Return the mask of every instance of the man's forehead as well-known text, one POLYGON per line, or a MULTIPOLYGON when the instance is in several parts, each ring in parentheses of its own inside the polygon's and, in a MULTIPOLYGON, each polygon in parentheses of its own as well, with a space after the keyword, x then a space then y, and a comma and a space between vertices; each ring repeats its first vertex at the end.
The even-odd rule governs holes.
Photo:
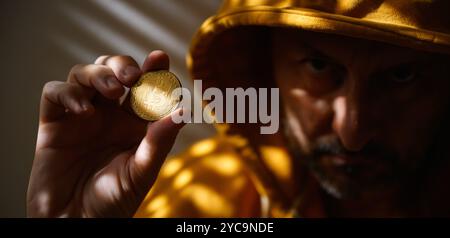
POLYGON ((423 52, 411 49, 388 44, 380 42, 331 34, 319 33, 288 29, 275 30, 275 37, 282 41, 281 47, 287 47, 290 51, 299 53, 300 52, 308 54, 312 53, 325 56, 336 61, 344 64, 349 61, 356 60, 378 61, 381 64, 385 65, 406 63, 426 60, 433 56, 431 53, 423 52))

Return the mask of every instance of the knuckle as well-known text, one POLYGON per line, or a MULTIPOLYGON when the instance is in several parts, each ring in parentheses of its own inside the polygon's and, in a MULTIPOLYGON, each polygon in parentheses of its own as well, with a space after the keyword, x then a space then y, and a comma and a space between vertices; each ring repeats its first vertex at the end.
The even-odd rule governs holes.
POLYGON ((103 73, 107 67, 102 65, 101 65, 90 64, 85 66, 86 72, 87 74, 92 75, 97 75, 103 73))
POLYGON ((120 55, 113 57, 110 61, 110 65, 119 66, 124 66, 130 64, 135 64, 135 60, 130 56, 126 55, 120 55))
POLYGON ((46 93, 51 92, 49 91, 54 91, 57 87, 61 85, 62 82, 58 81, 48 81, 50 82, 46 82, 43 87, 43 92, 46 93))
POLYGON ((105 55, 98 57, 94 64, 101 65, 120 66, 120 65, 133 63, 135 62, 134 58, 128 55, 105 55))
POLYGON ((89 72, 87 76, 88 77, 90 81, 97 80, 102 79, 100 78, 105 78, 109 76, 113 76, 114 74, 111 68, 107 66, 103 65, 97 65, 93 64, 87 66, 88 72, 89 72))
POLYGON ((100 56, 96 59, 94 64, 105 64, 106 61, 110 58, 112 57, 109 55, 103 55, 101 56, 100 56))
POLYGON ((68 79, 70 79, 74 77, 75 77, 75 78, 79 76, 82 71, 83 73, 83 70, 86 65, 82 64, 77 64, 75 65, 71 68, 69 72, 68 79))
POLYGON ((133 62, 134 60, 134 58, 128 55, 121 55, 117 57, 119 58, 117 59, 119 59, 125 62, 133 62))
POLYGON ((45 83, 45 84, 43 88, 42 95, 43 98, 53 98, 53 100, 62 100, 60 99, 64 97, 64 95, 69 94, 71 93, 71 89, 68 84, 60 81, 52 81, 45 83))
POLYGON ((77 64, 73 66, 69 72, 69 74, 74 74, 76 73, 85 67, 85 65, 83 64, 77 64))
POLYGON ((77 82, 83 81, 80 83, 84 84, 88 83, 89 84, 94 80, 113 74, 111 69, 107 66, 103 65, 92 64, 88 64, 84 65, 80 64, 79 65, 75 65, 72 69, 69 75, 69 81, 79 81, 77 82))

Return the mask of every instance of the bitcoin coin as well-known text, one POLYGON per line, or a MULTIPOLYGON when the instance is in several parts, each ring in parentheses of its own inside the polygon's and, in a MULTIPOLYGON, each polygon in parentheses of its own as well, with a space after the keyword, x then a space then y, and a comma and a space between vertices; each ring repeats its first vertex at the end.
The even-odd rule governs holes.
POLYGON ((177 94, 172 93, 176 88, 181 88, 181 84, 178 78, 173 73, 164 70, 145 73, 131 89, 130 103, 133 110, 140 118, 149 121, 156 121, 166 116, 176 109, 181 100, 181 93, 177 94))

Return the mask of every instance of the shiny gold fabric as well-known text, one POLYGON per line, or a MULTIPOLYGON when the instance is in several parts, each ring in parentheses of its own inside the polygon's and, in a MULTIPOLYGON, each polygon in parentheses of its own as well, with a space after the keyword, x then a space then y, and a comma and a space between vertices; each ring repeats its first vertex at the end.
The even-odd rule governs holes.
POLYGON ((250 169, 247 165, 242 152, 248 145, 244 139, 237 137, 226 137, 219 135, 215 137, 201 141, 195 144, 182 154, 167 160, 164 165, 154 186, 141 206, 135 216, 140 217, 260 217, 267 213, 267 206, 257 190, 257 184, 254 183, 250 169))

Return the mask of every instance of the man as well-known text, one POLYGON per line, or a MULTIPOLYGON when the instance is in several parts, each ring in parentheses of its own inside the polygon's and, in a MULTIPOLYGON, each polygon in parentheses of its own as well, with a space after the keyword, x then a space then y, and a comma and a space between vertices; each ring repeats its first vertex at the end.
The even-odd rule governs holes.
POLYGON ((27 201, 29 216, 90 217, 125 216, 150 217, 248 217, 263 216, 286 217, 377 217, 450 216, 449 162, 446 141, 450 91, 449 72, 450 35, 449 2, 444 0, 392 0, 370 1, 359 0, 289 1, 254 0, 250 1, 225 1, 218 15, 206 21, 194 39, 188 61, 194 79, 203 79, 204 87, 232 88, 241 87, 280 87, 283 129, 273 135, 263 135, 251 124, 218 124, 218 136, 195 144, 183 154, 169 159, 162 165, 182 125, 173 123, 170 116, 148 125, 127 110, 118 100, 124 93, 123 86, 132 86, 143 72, 169 68, 169 57, 162 51, 151 52, 141 68, 128 56, 103 56, 91 65, 77 65, 70 71, 67 82, 49 82, 43 91, 36 155, 31 175, 27 201))

